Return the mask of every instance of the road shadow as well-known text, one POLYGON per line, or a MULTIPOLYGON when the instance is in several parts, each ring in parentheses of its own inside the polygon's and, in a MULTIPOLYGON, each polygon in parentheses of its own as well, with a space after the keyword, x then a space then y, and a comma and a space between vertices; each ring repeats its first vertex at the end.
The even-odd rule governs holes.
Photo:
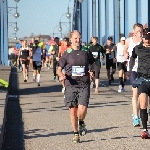
MULTIPOLYGON (((47 137, 60 136, 73 134, 73 132, 60 132, 45 134, 41 134, 42 131, 43 133, 47 131, 44 129, 32 129, 34 130, 29 130, 24 132, 24 139, 32 139, 36 138, 47 137), (32 134, 34 135, 29 135, 32 134)), ((111 128, 106 128, 98 129, 88 130, 88 133, 92 133, 103 132, 113 129, 118 128, 120 127, 109 127, 111 128)), ((93 141, 91 140, 89 141, 85 141, 83 142, 88 142, 93 141)))
POLYGON ((53 86, 48 86, 44 87, 40 86, 41 87, 36 86, 38 87, 30 87, 22 89, 19 89, 19 94, 22 95, 27 95, 34 94, 45 93, 60 92, 62 88, 62 86, 60 85, 51 85, 53 86))

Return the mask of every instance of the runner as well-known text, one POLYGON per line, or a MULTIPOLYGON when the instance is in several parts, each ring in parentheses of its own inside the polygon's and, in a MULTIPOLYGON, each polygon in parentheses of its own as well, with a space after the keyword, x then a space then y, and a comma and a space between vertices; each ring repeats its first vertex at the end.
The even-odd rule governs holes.
POLYGON ((19 51, 22 46, 23 42, 23 39, 21 37, 19 40, 19 43, 16 44, 16 48, 18 52, 16 55, 16 62, 20 71, 22 72, 23 70, 22 71, 22 66, 20 58, 18 58, 19 51))
POLYGON ((106 66, 108 79, 108 81, 109 79, 108 84, 111 84, 111 82, 114 82, 114 78, 113 75, 116 71, 116 57, 115 59, 116 55, 116 54, 114 50, 113 49, 113 48, 115 44, 113 42, 113 38, 112 37, 108 37, 107 43, 108 44, 104 46, 104 50, 106 54, 106 66), (110 69, 112 66, 112 71, 110 74, 110 69))
MULTIPOLYGON (((124 54, 126 58, 129 58, 128 60, 127 67, 127 71, 132 72, 130 73, 129 74, 130 84, 132 85, 134 81, 137 77, 138 60, 138 59, 139 58, 135 59, 135 62, 133 68, 131 67, 132 65, 132 61, 130 61, 130 56, 131 57, 133 49, 136 45, 139 45, 142 40, 142 37, 143 25, 138 23, 136 24, 134 24, 133 29, 133 37, 131 37, 127 39, 126 38, 125 45, 124 54)), ((132 113, 133 120, 133 124, 134 126, 138 126, 140 125, 139 112, 140 107, 139 104, 138 95, 138 91, 137 87, 135 88, 132 87, 132 91, 133 95, 132 98, 133 114, 132 113)))
MULTIPOLYGON (((146 29, 145 31, 144 29, 143 42, 142 41, 140 45, 137 46, 133 49, 131 61, 133 61, 132 57, 133 58, 135 59, 138 58, 139 63, 137 71, 138 75, 137 79, 135 81, 132 86, 134 87, 132 88, 138 87, 138 91, 140 103, 140 117, 142 122, 143 128, 143 130, 141 136, 143 139, 147 139, 150 138, 150 134, 148 132, 147 127, 148 115, 147 110, 148 100, 148 96, 150 96, 150 67, 149 63, 150 57, 150 29, 146 29)), ((141 31, 140 33, 136 33, 140 35, 141 35, 141 31)))
POLYGON ((58 76, 57 76, 56 71, 58 64, 58 60, 59 46, 60 46, 59 43, 59 38, 57 37, 55 37, 54 41, 54 45, 50 46, 49 52, 52 56, 53 54, 53 73, 54 75, 53 80, 57 80, 56 81, 59 82, 58 76), (57 77, 57 79, 55 78, 57 77))
POLYGON ((46 66, 49 70, 51 67, 51 65, 50 62, 51 64, 50 59, 50 53, 49 55, 48 51, 50 47, 47 41, 46 46, 46 61, 45 65, 46 63, 45 68, 46 66))
POLYGON ((119 87, 118 92, 123 92, 125 91, 124 87, 126 80, 127 69, 126 64, 126 58, 124 56, 125 39, 125 37, 121 37, 120 42, 115 45, 117 46, 114 46, 114 50, 117 51, 117 64, 119 72, 119 87))
POLYGON ((41 60, 42 58, 42 68, 44 68, 46 61, 46 46, 44 45, 42 49, 41 58, 42 56, 41 60))
POLYGON ((100 53, 102 53, 102 58, 104 55, 104 51, 102 46, 98 44, 98 37, 93 37, 92 40, 92 44, 93 42, 92 46, 89 47, 89 49, 92 53, 95 60, 95 62, 92 66, 92 69, 94 72, 95 79, 93 80, 91 80, 91 88, 93 88, 95 84, 95 92, 97 94, 99 93, 99 89, 98 89, 100 81, 99 79, 100 77, 100 70, 101 66, 100 59, 100 53))
MULTIPOLYGON (((58 57, 58 61, 60 58, 67 49, 70 48, 69 42, 69 38, 64 38, 61 43, 61 45, 59 49, 58 57)), ((64 93, 65 89, 65 85, 64 80, 60 83, 62 83, 62 93, 64 93)), ((65 67, 62 71, 65 76, 65 67)))
POLYGON ((30 68, 34 69, 33 68, 33 60, 32 51, 33 45, 35 41, 35 38, 33 38, 31 39, 30 48, 30 54, 29 52, 30 58, 30 68))
POLYGON ((42 49, 39 45, 39 41, 37 40, 35 40, 35 44, 34 42, 32 50, 33 55, 32 53, 33 57, 33 69, 34 71, 33 76, 33 80, 34 82, 37 81, 39 87, 40 85, 40 76, 42 64, 42 58, 41 60, 42 56, 41 58, 42 49))
POLYGON ((94 62, 94 59, 92 54, 91 51, 86 52, 80 49, 80 45, 81 39, 80 33, 76 30, 72 32, 71 31, 70 38, 72 45, 71 43, 71 48, 66 51, 62 56, 59 61, 58 73, 60 81, 65 80, 65 89, 66 87, 64 98, 65 96, 65 106, 69 108, 70 112, 70 116, 74 134, 73 142, 76 143, 80 142, 80 139, 79 134, 82 136, 86 134, 87 129, 86 131, 84 120, 87 113, 87 108, 89 103, 90 89, 90 74, 93 78, 93 72, 89 71, 89 63, 91 66, 94 62), (62 71, 65 67, 66 71, 65 76, 62 71), (79 120, 79 131, 78 128, 78 118, 79 120))
POLYGON ((23 72, 24 82, 27 82, 29 75, 28 77, 29 65, 29 48, 27 44, 27 40, 23 40, 22 46, 19 51, 19 59, 21 59, 22 69, 23 67, 23 72))

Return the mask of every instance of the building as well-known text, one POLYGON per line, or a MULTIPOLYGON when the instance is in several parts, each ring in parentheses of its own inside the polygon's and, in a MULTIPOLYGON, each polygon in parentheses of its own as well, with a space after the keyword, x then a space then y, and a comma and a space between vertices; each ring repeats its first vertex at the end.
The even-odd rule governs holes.
POLYGON ((0 28, 0 64, 5 65, 9 64, 8 63, 8 21, 7 6, 7 0, 0 0, 0 21, 1 19, 0 28))
POLYGON ((105 45, 108 36, 112 36, 114 39, 115 43, 119 41, 121 35, 128 37, 132 31, 132 28, 135 23, 141 23, 146 27, 150 27, 150 0, 85 0, 81 3, 80 4, 78 0, 74 0, 74 13, 73 17, 74 20, 73 29, 78 29, 82 34, 82 41, 88 42, 89 41, 91 36, 98 36, 99 38, 99 43, 103 45, 104 43, 105 45))

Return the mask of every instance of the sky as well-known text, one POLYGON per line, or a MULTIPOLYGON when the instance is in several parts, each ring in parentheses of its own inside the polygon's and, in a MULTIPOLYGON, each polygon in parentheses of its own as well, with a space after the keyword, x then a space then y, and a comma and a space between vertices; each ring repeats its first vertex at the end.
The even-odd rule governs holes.
MULTIPOLYGON (((60 18, 61 18, 61 22, 69 22, 69 19, 66 18, 65 13, 67 13, 67 8, 69 3, 70 12, 72 13, 73 8, 73 4, 74 0, 28 0, 20 0, 17 5, 18 7, 18 13, 20 14, 19 18, 16 19, 9 13, 12 13, 13 14, 15 13, 15 9, 8 8, 9 14, 8 12, 8 22, 15 22, 17 21, 17 25, 19 29, 17 32, 17 38, 22 38, 28 36, 29 36, 33 33, 35 35, 43 34, 44 35, 49 35, 53 36, 53 30, 54 32, 55 33, 59 33, 57 25, 59 25, 60 18)), ((8 25, 11 25, 8 29, 8 37, 10 38, 14 38, 15 34, 14 35, 15 31, 14 30, 15 24, 11 23, 13 24, 9 23, 8 25)), ((67 34, 69 31, 69 23, 66 23, 62 24, 62 33, 67 34)), ((8 7, 14 7, 16 6, 16 2, 13 0, 8 0, 8 7)), ((60 34, 56 34, 54 35, 60 37, 60 34)))

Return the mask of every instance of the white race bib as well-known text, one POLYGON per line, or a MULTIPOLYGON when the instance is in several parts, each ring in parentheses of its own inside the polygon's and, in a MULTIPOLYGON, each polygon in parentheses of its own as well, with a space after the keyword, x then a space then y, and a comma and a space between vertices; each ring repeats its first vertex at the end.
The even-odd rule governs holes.
POLYGON ((98 52, 92 52, 94 58, 97 58, 98 56, 98 52))
POLYGON ((72 76, 84 76, 85 74, 85 66, 72 66, 72 76))

